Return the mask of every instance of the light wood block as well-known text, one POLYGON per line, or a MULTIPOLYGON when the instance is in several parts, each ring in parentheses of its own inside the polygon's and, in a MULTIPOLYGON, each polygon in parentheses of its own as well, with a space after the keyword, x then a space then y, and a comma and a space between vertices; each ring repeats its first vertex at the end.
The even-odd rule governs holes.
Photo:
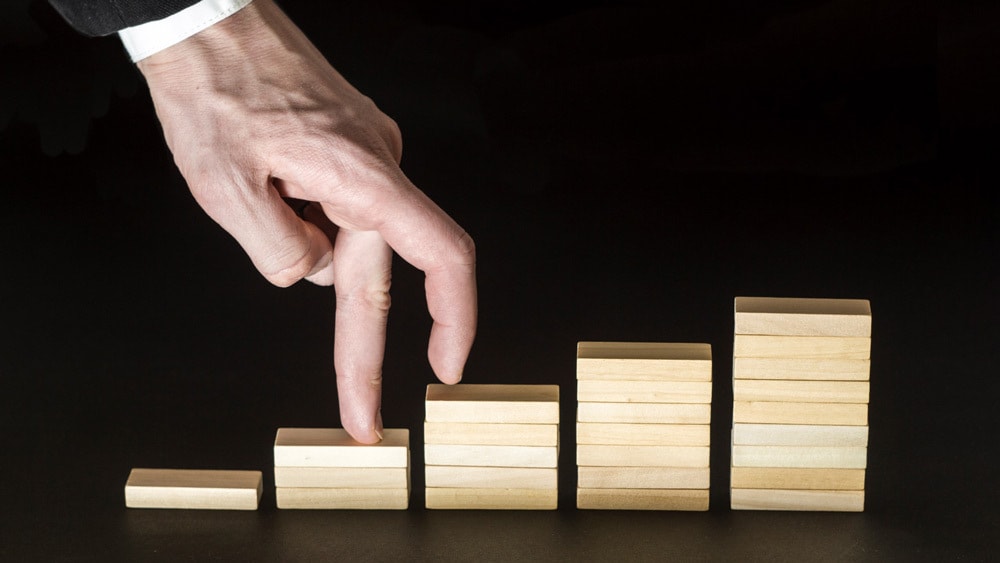
POLYGON ((711 424, 711 404, 635 403, 587 403, 577 404, 577 422, 584 422, 629 423, 652 424, 711 424))
POLYGON ((409 489, 385 489, 381 488, 371 489, 352 488, 348 489, 332 488, 280 488, 275 488, 277 508, 282 509, 352 509, 375 510, 404 510, 408 508, 410 493, 409 489))
POLYGON ((791 358, 755 358, 735 357, 733 363, 733 379, 796 380, 839 381, 868 381, 870 377, 870 360, 791 358))
POLYGON ((776 424, 758 424, 734 423, 732 431, 732 440, 735 445, 773 446, 828 446, 851 447, 868 447, 869 426, 802 425, 776 424))
POLYGON ((826 447, 804 446, 751 446, 733 445, 731 461, 733 467, 773 467, 865 469, 867 464, 867 448, 859 447, 826 447))
POLYGON ((274 448, 274 458, 275 466, 293 467, 400 467, 404 468, 409 466, 409 429, 384 429, 384 438, 380 443, 372 445, 364 445, 357 442, 344 430, 339 428, 278 428, 274 448))
POLYGON ((705 489, 688 490, 680 489, 623 489, 577 488, 577 509, 613 510, 651 510, 674 511, 707 511, 709 507, 709 490, 705 489))
POLYGON ((383 467, 369 468, 341 467, 290 467, 276 466, 274 469, 275 487, 306 488, 359 488, 363 489, 404 488, 409 487, 410 479, 408 468, 383 467))
POLYGON ((708 381, 618 381, 580 380, 577 384, 577 400, 581 402, 617 402, 640 403, 712 403, 712 383, 708 381))
POLYGON ((783 336, 768 336, 735 334, 734 339, 734 357, 779 358, 844 359, 855 359, 859 360, 870 359, 871 337, 783 336))
POLYGON ((454 385, 428 384, 426 396, 426 421, 431 422, 559 424, 559 385, 459 384, 454 385))
POLYGON ((683 381, 711 381, 712 375, 711 346, 704 343, 657 343, 635 342, 578 342, 576 374, 578 380, 612 380, 683 381))
POLYGON ((711 426, 707 424, 641 424, 619 423, 598 423, 576 422, 576 444, 651 446, 657 445, 666 446, 709 446, 711 442, 711 426))
POLYGON ((868 404, 824 403, 755 402, 733 401, 733 423, 789 424, 814 425, 837 425, 868 426, 868 404))
POLYGON ((835 336, 850 337, 871 337, 871 314, 870 301, 863 299, 829 299, 750 297, 735 297, 735 334, 760 335, 835 336))
POLYGON ((425 486, 430 487, 453 488, 475 488, 544 489, 558 489, 558 477, 556 468, 493 467, 446 466, 426 465, 425 470, 425 486))
POLYGON ((425 465, 460 466, 502 467, 520 467, 553 468, 558 467, 558 447, 469 445, 424 444, 425 465))
POLYGON ((124 489, 126 508, 241 510, 257 510, 262 493, 262 472, 241 470, 216 470, 132 468, 124 489))
POLYGON ((802 490, 865 490, 865 469, 793 468, 731 467, 730 487, 741 489, 779 489, 802 490))
POLYGON ((735 489, 731 489, 731 509, 736 510, 816 511, 862 512, 864 508, 864 491, 787 490, 771 489, 735 489))
POLYGON ((559 426, 555 424, 472 423, 456 423, 424 422, 424 444, 492 445, 553 446, 559 445, 559 426))
POLYGON ((709 466, 710 448, 706 446, 626 446, 604 445, 578 445, 576 454, 578 466, 629 467, 641 466, 646 467, 691 467, 700 468, 709 466))
POLYGON ((530 489, 480 488, 427 488, 425 492, 425 504, 427 509, 501 510, 556 510, 558 506, 558 490, 530 489))
POLYGON ((609 467, 579 466, 578 471, 578 488, 598 488, 613 489, 617 488, 636 489, 710 489, 710 468, 660 467, 609 467))
POLYGON ((869 383, 865 381, 803 381, 781 380, 733 380, 733 400, 742 401, 842 403, 869 403, 869 383))

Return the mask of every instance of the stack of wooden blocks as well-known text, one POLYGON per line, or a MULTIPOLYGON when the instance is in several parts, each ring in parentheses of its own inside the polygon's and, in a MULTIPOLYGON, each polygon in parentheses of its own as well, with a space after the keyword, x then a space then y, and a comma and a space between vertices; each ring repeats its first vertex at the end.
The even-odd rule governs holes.
POLYGON ((277 507, 283 509, 406 509, 409 503, 410 481, 409 431, 405 429, 384 429, 381 443, 373 445, 363 445, 355 441, 345 430, 338 428, 279 428, 276 435, 274 449, 276 499, 277 507))
POLYGON ((427 386, 424 436, 425 450, 426 508, 431 509, 480 509, 555 510, 558 504, 559 390, 557 385, 431 384, 427 386))
POLYGON ((691 343, 579 342, 577 353, 578 408, 576 433, 578 474, 577 507, 581 509, 658 510, 708 511, 710 483, 710 432, 712 388, 711 345, 691 343))
POLYGON ((737 297, 735 303, 733 386, 734 397, 731 468, 731 509, 764 510, 863 511, 865 474, 867 457, 871 314, 868 300, 737 297))

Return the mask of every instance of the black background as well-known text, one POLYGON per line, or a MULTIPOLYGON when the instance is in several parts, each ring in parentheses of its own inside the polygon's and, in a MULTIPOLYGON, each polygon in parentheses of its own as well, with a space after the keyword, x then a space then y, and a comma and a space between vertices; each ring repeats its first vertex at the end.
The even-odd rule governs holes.
POLYGON ((332 367, 333 294, 305 283, 279 290, 260 278, 238 246, 197 207, 172 163, 143 82, 116 39, 76 35, 44 2, 6 2, 0 10, 0 162, 4 171, 0 227, 0 558, 6 561, 632 560, 901 561, 988 560, 997 547, 997 202, 994 165, 1000 121, 1000 10, 994 2, 936 4, 899 0, 704 2, 288 2, 281 4, 344 75, 400 124, 404 138, 403 170, 475 237, 479 255, 480 325, 465 382, 560 384, 562 392, 561 508, 555 512, 428 511, 423 508, 422 392, 434 379, 424 357, 429 321, 419 272, 399 261, 395 273, 385 368, 384 423, 412 429, 413 497, 408 511, 278 511, 274 506, 271 444, 278 426, 339 426, 332 367), (869 461, 865 513, 733 512, 728 507, 732 300, 737 295, 870 298, 873 318, 869 461), (582 340, 709 342, 714 356, 712 508, 706 513, 579 511, 574 502, 575 343, 582 340), (261 509, 248 513, 125 509, 122 488, 131 467, 260 469, 266 477, 261 509))

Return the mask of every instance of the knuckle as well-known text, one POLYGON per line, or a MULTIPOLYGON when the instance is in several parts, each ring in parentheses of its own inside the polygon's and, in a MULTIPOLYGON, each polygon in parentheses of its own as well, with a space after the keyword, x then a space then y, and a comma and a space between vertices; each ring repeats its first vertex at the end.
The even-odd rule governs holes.
POLYGON ((337 293, 337 299, 339 303, 345 306, 350 306, 359 307, 366 310, 373 311, 383 314, 387 314, 391 306, 391 297, 388 288, 361 288, 351 291, 337 293))

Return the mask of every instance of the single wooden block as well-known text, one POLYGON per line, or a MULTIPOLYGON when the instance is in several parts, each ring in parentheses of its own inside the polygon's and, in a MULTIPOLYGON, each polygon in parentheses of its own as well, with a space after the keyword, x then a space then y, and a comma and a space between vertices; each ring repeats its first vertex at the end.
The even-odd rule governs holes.
POLYGON ((497 510, 556 510, 558 506, 558 490, 486 488, 426 488, 425 493, 425 504, 427 509, 497 510))
POLYGON ((336 488, 389 489, 408 488, 410 481, 409 468, 383 467, 367 468, 345 467, 290 467, 276 466, 274 469, 275 487, 302 488, 336 488))
POLYGON ((733 488, 731 492, 731 510, 818 511, 859 512, 864 511, 864 491, 848 491, 755 489, 739 489, 733 488))
POLYGON ((701 468, 709 466, 710 448, 706 446, 627 446, 605 445, 578 445, 576 454, 578 466, 629 467, 690 467, 701 468))
POLYGON ((807 425, 734 423, 732 430, 732 440, 735 445, 773 446, 828 446, 851 447, 868 447, 869 426, 807 425))
POLYGON ((870 301, 863 299, 828 299, 749 297, 735 297, 735 333, 751 335, 775 335, 871 337, 871 314, 870 301))
POLYGON ((394 489, 375 488, 371 489, 351 488, 347 489, 333 488, 289 488, 279 487, 275 489, 277 508, 282 509, 351 509, 374 510, 406 510, 409 504, 410 490, 406 488, 394 489))
POLYGON ((262 471, 236 470, 166 469, 145 468, 132 468, 124 489, 126 507, 133 508, 188 509, 257 510, 262 494, 262 471))
POLYGON ((832 403, 753 402, 752 402, 733 401, 733 423, 824 425, 837 425, 868 426, 868 404, 832 403))
POLYGON ((682 489, 623 489, 577 488, 577 509, 613 510, 650 510, 673 511, 707 511, 709 507, 710 495, 707 489, 686 490, 682 489))
POLYGON ((426 421, 431 422, 559 424, 559 385, 473 384, 459 384, 454 385, 428 384, 426 396, 426 421))
POLYGON ((576 371, 577 379, 586 380, 711 381, 712 375, 711 345, 702 343, 603 342, 578 342, 576 371))
POLYGON ((801 490, 865 490, 865 469, 787 468, 731 467, 730 486, 737 489, 778 489, 801 490))
POLYGON ((604 403, 588 402, 577 404, 577 422, 584 422, 659 424, 711 424, 711 404, 634 403, 604 403))
POLYGON ((869 403, 869 381, 804 381, 782 380, 733 380, 733 400, 742 401, 843 403, 869 403))
POLYGON ((553 446, 559 445, 559 424, 476 423, 460 423, 424 422, 424 444, 492 445, 553 446))
POLYGON ((558 447, 550 446, 512 446, 466 445, 424 444, 425 465, 460 466, 500 467, 525 467, 548 468, 558 467, 558 447))
POLYGON ((578 380, 577 385, 577 400, 581 402, 616 402, 639 403, 712 403, 712 383, 708 381, 626 381, 578 380))
POLYGON ((429 487, 452 488, 468 488, 553 489, 558 488, 558 468, 493 467, 446 466, 426 465, 425 470, 425 485, 429 487))
POLYGON ((405 468, 409 466, 409 431, 405 429, 384 429, 384 438, 380 443, 372 445, 364 445, 357 442, 342 428, 278 428, 274 448, 274 458, 275 466, 293 467, 360 467, 364 468, 387 467, 400 467, 405 468))
POLYGON ((839 381, 868 381, 870 377, 870 360, 793 358, 753 358, 735 357, 733 361, 733 379, 794 380, 839 381))
POLYGON ((852 359, 861 360, 870 359, 871 337, 784 336, 746 335, 737 333, 734 337, 734 357, 775 358, 843 359, 852 359))
POLYGON ((670 467, 611 467, 579 466, 578 471, 578 488, 629 489, 710 489, 710 468, 670 467))
POLYGON ((576 444, 652 446, 709 446, 711 442, 711 426, 707 424, 641 424, 619 423, 599 423, 576 422, 576 444))
POLYGON ((764 467, 865 469, 867 464, 867 448, 861 447, 780 446, 753 446, 733 445, 731 461, 733 467, 764 467))

